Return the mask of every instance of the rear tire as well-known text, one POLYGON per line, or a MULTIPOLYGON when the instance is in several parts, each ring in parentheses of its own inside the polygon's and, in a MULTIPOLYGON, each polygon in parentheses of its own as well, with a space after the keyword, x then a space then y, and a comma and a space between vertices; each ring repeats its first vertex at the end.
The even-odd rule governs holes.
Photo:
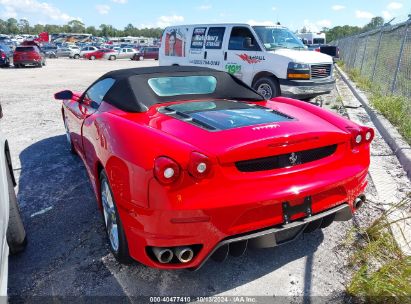
POLYGON ((75 59, 79 59, 80 57, 80 55, 78 54, 76 54, 72 57, 75 59))
POLYGON ((109 60, 116 60, 116 56, 112 55, 110 55, 109 58, 109 60))
POLYGON ((276 97, 280 95, 280 90, 279 85, 277 79, 276 79, 272 77, 263 77, 259 79, 254 83, 253 88, 255 90, 259 93, 267 100, 276 97))
POLYGON ((100 198, 102 203, 103 211, 103 218, 106 232, 110 249, 114 256, 120 263, 125 264, 130 264, 132 260, 129 254, 129 251, 127 241, 122 224, 114 198, 107 176, 104 170, 100 174, 100 198))
POLYGON ((95 60, 96 58, 94 55, 92 56, 90 56, 90 60, 95 60))
POLYGON ((20 214, 20 210, 18 204, 16 195, 14 190, 13 183, 9 166, 6 164, 7 177, 9 197, 9 220, 6 237, 10 250, 10 254, 16 254, 24 250, 27 244, 27 239, 25 230, 20 214))

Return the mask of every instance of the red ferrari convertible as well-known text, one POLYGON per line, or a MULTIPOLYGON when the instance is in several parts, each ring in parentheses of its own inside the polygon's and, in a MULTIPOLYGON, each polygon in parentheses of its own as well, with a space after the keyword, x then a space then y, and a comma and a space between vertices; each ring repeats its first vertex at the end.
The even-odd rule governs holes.
POLYGON ((55 94, 55 98, 63 101, 62 114, 70 149, 83 160, 103 216, 111 250, 118 261, 125 263, 134 259, 146 265, 163 269, 198 268, 210 257, 222 261, 228 254, 239 256, 249 247, 271 247, 291 241, 303 233, 326 227, 334 221, 347 221, 363 203, 370 157, 370 144, 374 135, 373 129, 358 125, 326 110, 301 101, 279 97, 267 101, 249 87, 230 74, 205 68, 189 67, 154 67, 112 71, 99 78, 83 94, 66 90, 55 94))

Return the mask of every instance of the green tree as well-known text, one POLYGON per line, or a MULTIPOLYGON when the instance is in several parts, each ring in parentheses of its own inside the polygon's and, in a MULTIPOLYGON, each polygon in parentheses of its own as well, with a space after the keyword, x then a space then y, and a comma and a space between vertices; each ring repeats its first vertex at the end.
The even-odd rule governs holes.
POLYGON ((20 19, 18 23, 19 31, 22 34, 29 34, 31 29, 30 26, 29 21, 25 19, 20 19))
POLYGON ((6 21, 7 23, 7 34, 18 34, 19 32, 18 21, 14 18, 10 18, 6 21))
POLYGON ((97 29, 93 26, 90 26, 86 28, 86 33, 90 34, 94 36, 97 36, 98 34, 98 33, 97 29))
POLYGON ((82 22, 78 20, 70 20, 67 25, 70 27, 70 32, 77 33, 84 33, 85 31, 85 24, 82 22))
POLYGON ((364 32, 372 30, 380 27, 384 25, 384 19, 382 17, 378 16, 377 17, 373 17, 369 23, 363 27, 363 30, 364 32))
POLYGON ((136 29, 131 23, 127 25, 124 29, 124 35, 127 36, 136 36, 137 29, 136 29))
MULTIPOLYGON (((31 31, 31 34, 38 34, 45 31, 45 26, 41 24, 38 24, 34 25, 31 31)), ((50 31, 49 32, 50 34, 50 31)))
POLYGON ((0 33, 3 34, 7 34, 7 22, 1 19, 0 20, 0 33))

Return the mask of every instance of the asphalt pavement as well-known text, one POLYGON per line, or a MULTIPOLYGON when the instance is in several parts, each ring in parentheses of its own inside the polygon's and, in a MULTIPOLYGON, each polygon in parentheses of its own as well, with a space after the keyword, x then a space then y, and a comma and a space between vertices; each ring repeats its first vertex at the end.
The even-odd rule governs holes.
MULTIPOLYGON (((18 185, 16 189, 29 240, 26 252, 10 258, 9 279, 9 295, 22 296, 120 296, 124 299, 131 299, 135 296, 214 296, 220 295, 241 296, 288 296, 294 299, 305 295, 326 296, 340 302, 344 300, 345 285, 350 276, 346 258, 351 253, 341 246, 348 230, 356 223, 366 222, 378 215, 379 209, 369 205, 359 212, 354 221, 335 223, 323 230, 304 235, 292 243, 275 248, 247 251, 244 256, 237 258, 230 257, 223 263, 209 261, 199 270, 194 272, 185 270, 165 271, 149 268, 136 262, 127 266, 118 264, 110 253, 105 236, 103 222, 83 164, 78 157, 70 154, 66 144, 61 116, 61 104, 53 99, 53 93, 65 89, 82 91, 97 78, 107 71, 122 68, 157 65, 156 61, 97 61, 57 59, 49 60, 44 68, 10 69, 0 69, 0 101, 3 106, 4 116, 0 123, 0 128, 9 140, 18 185)), ((335 108, 336 92, 323 97, 324 106, 335 108)), ((371 180, 368 193, 372 197, 376 191, 371 180)))

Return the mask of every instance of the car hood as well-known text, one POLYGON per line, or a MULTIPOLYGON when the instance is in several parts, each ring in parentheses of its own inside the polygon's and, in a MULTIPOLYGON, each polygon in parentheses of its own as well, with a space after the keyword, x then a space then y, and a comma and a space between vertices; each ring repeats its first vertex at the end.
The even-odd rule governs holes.
POLYGON ((274 155, 317 148, 337 144, 348 141, 350 137, 348 132, 344 131, 327 121, 305 110, 288 104, 269 101, 258 105, 273 109, 278 113, 285 113, 290 119, 259 124, 254 124, 222 130, 209 130, 201 126, 201 121, 196 123, 190 120, 194 117, 178 117, 174 114, 165 114, 161 107, 157 107, 149 118, 148 125, 178 139, 186 142, 193 146, 197 147, 200 152, 217 157, 221 163, 225 163, 274 155))
POLYGON ((270 53, 283 56, 294 62, 311 64, 318 63, 332 63, 332 57, 328 55, 322 53, 306 50, 302 50, 282 49, 276 49, 278 50, 268 52, 270 53))

